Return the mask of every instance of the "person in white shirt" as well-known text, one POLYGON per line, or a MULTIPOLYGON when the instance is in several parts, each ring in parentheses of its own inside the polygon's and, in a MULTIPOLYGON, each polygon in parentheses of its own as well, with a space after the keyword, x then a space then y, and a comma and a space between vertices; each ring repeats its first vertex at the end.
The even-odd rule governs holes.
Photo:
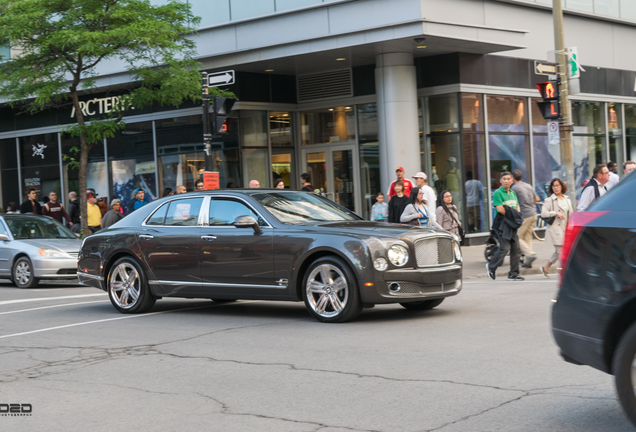
POLYGON ((437 223, 436 219, 437 197, 434 189, 427 185, 427 175, 423 172, 418 172, 412 177, 415 181, 417 187, 421 188, 422 191, 427 204, 426 205, 428 213, 432 223, 437 223))
POLYGON ((608 191, 620 181, 620 178, 617 173, 618 167, 617 169, 617 164, 614 162, 610 162, 606 165, 609 171, 609 179, 605 186, 605 187, 608 191))
POLYGON ((598 164, 593 171, 593 177, 584 188, 576 211, 584 211, 595 201, 607 192, 605 185, 609 179, 609 170, 604 164, 598 164))

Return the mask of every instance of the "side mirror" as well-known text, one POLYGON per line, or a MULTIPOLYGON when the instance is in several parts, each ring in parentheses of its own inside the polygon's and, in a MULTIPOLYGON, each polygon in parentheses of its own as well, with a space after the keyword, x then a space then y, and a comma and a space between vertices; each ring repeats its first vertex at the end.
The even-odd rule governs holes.
POLYGON ((0 234, 0 241, 9 241, 9 239, 8 235, 4 234, 0 234))
POLYGON ((253 228, 256 235, 257 234, 261 234, 262 232, 257 220, 253 216, 245 215, 236 217, 232 224, 235 228, 253 228))

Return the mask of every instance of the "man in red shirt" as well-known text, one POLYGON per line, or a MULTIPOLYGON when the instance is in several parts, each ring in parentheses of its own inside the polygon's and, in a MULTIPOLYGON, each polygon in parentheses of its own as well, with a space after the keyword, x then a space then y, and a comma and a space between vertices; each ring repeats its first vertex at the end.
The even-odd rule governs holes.
POLYGON ((73 224, 69 216, 62 206, 62 204, 57 202, 57 196, 56 192, 51 191, 48 196, 49 200, 42 208, 42 215, 51 217, 60 223, 63 223, 63 218, 66 219, 70 226, 74 225, 73 224))
POLYGON ((396 195, 394 188, 395 183, 401 180, 404 185, 404 194, 408 197, 410 197, 410 193, 413 187, 412 182, 404 177, 404 167, 397 167, 396 172, 397 180, 393 181, 390 185, 387 195, 390 201, 391 197, 396 195))

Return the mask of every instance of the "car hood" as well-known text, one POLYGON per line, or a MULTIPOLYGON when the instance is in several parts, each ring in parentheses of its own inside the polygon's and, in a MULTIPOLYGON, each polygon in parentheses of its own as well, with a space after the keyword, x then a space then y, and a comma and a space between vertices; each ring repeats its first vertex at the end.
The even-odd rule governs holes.
POLYGON ((363 235, 375 237, 405 238, 412 239, 429 235, 443 234, 450 235, 448 232, 438 230, 431 228, 425 228, 405 225, 366 221, 343 221, 341 222, 326 222, 311 226, 313 227, 327 229, 334 229, 338 230, 340 234, 350 233, 356 235, 363 235))
POLYGON ((18 242, 29 245, 36 248, 44 248, 57 249, 65 252, 69 252, 77 254, 79 252, 82 241, 78 239, 20 239, 22 240, 17 240, 18 242))

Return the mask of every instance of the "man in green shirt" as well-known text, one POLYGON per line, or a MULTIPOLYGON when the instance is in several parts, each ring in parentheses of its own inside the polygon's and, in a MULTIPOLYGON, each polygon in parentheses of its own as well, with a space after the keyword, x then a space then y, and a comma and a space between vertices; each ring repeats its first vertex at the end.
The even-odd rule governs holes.
MULTIPOLYGON (((515 232, 513 237, 509 240, 498 234, 499 247, 486 267, 489 277, 494 280, 497 268, 501 265, 510 251, 510 271, 508 276, 508 280, 517 281, 521 281, 525 279, 519 275, 519 266, 521 253, 517 234, 515 232)), ((505 218, 506 211, 505 207, 509 207, 519 212, 520 210, 519 203, 516 194, 511 188, 513 182, 513 178, 510 172, 502 172, 500 181, 501 185, 493 194, 493 205, 496 209, 498 214, 498 218, 505 218)))

